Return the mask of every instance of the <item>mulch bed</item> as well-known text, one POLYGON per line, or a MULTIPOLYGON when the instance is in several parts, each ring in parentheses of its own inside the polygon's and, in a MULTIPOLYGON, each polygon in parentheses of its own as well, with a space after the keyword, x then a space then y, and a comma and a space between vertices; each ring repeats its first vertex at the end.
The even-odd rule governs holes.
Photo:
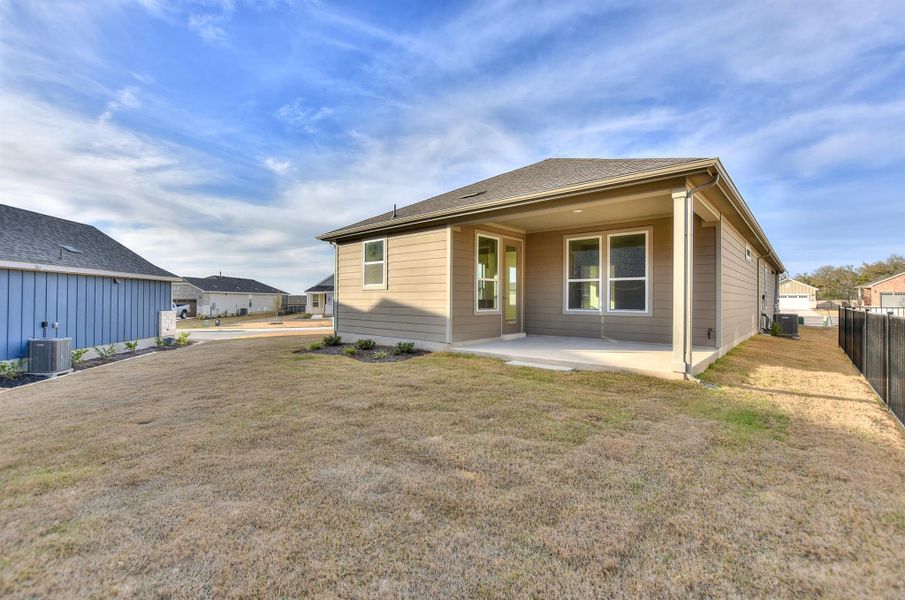
MULTIPOLYGON (((124 352, 108 358, 102 358, 98 357, 82 361, 72 368, 75 371, 79 371, 151 353, 175 350, 179 349, 185 346, 164 346, 162 347, 152 346, 147 348, 142 349, 131 352, 124 352)), ((25 374, 14 379, 0 379, 0 388, 14 388, 48 378, 42 376, 25 374)), ((190 341, 186 346, 194 343, 190 341)))
MULTIPOLYGON (((130 352, 126 352, 114 355, 108 358, 102 358, 98 357, 82 361, 77 365, 72 368, 76 371, 79 371, 143 355, 158 352, 177 350, 178 349, 185 346, 153 346, 130 352)), ((190 341, 187 345, 191 345, 190 341)))
POLYGON ((425 355, 430 353, 429 351, 416 349, 412 353, 394 354, 392 346, 378 346, 369 350, 360 350, 354 355, 348 355, 342 354, 343 348, 354 346, 354 344, 342 344, 334 346, 326 346, 318 350, 308 350, 306 347, 294 352, 298 354, 321 354, 345 356, 362 362, 373 363, 378 363, 399 362, 425 355), (380 351, 386 352, 387 356, 382 359, 373 358, 373 354, 380 351))

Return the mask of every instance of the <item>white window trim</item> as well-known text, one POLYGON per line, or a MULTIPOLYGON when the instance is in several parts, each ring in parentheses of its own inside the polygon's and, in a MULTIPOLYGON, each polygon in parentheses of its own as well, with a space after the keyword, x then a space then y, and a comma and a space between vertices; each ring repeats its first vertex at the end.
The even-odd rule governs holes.
POLYGON ((501 246, 501 241, 500 237, 492 234, 476 231, 474 250, 474 270, 473 274, 474 288, 474 308, 475 314, 501 314, 500 289, 501 254, 500 250, 501 246), (478 278, 478 251, 480 238, 491 239, 496 241, 497 247, 497 266, 495 278, 478 278), (480 280, 489 281, 495 281, 495 309, 480 309, 478 306, 478 296, 479 288, 478 284, 480 280))
POLYGON ((387 262, 388 248, 387 237, 382 238, 374 238, 361 241, 361 250, 362 254, 361 263, 361 273, 362 289, 369 290, 383 290, 387 289, 387 262), (377 284, 365 284, 365 265, 382 263, 382 282, 377 284), (365 261, 365 245, 373 242, 383 242, 383 260, 379 261, 365 261))
POLYGON ((605 295, 606 299, 604 311, 608 314, 621 315, 652 316, 651 304, 653 283, 652 278, 652 262, 651 247, 652 227, 623 230, 607 233, 606 254, 606 290, 605 295), (629 235, 636 235, 643 232, 645 239, 645 277, 631 277, 611 278, 610 273, 610 262, 609 258, 611 238, 629 235), (615 281, 645 281, 645 310, 610 310, 610 282, 615 281))
POLYGON ((745 250, 745 257, 748 262, 751 262, 753 259, 753 253, 752 249, 749 244, 748 246, 746 243, 745 250))
POLYGON ((603 265, 604 259, 603 236, 599 234, 590 233, 592 234, 579 234, 568 236, 564 236, 563 249, 564 247, 563 262, 563 310, 564 314, 601 314, 603 306, 603 293, 602 289, 603 281, 603 265), (598 255, 599 261, 598 268, 599 278, 591 278, 571 279, 569 276, 569 245, 571 241, 582 240, 588 240, 591 239, 596 239, 598 243, 598 255), (569 307, 569 283, 576 282, 593 282, 598 281, 598 293, 602 296, 598 299, 599 309, 582 309, 569 307))

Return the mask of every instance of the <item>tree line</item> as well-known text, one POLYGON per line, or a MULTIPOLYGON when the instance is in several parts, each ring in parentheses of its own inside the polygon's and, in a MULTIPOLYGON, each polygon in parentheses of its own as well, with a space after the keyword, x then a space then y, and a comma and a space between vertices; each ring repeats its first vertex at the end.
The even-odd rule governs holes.
POLYGON ((819 288, 817 295, 819 300, 840 300, 851 302, 858 297, 857 288, 862 285, 903 272, 905 272, 905 256, 897 254, 892 254, 885 259, 871 263, 864 263, 860 266, 856 267, 852 265, 824 265, 809 273, 797 274, 794 279, 819 288))

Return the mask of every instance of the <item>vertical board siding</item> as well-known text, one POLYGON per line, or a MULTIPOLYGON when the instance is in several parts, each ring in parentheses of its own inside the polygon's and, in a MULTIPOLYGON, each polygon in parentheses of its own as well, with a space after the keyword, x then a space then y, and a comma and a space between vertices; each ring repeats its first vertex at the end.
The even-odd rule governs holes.
POLYGON ((0 269, 0 360, 14 359, 26 356, 29 337, 45 337, 40 322, 59 323, 59 329, 47 328, 46 336, 70 337, 73 341, 73 348, 83 348, 157 336, 158 311, 170 309, 170 282, 118 278, 116 284, 112 278, 70 274, 0 269), (134 301, 138 289, 146 290, 147 301, 140 304, 134 301))

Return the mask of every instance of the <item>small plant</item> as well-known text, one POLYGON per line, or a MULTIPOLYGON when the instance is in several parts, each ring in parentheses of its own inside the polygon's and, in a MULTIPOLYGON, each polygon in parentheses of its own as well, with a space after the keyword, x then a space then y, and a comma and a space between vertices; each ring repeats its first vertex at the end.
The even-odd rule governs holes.
POLYGON ((774 321, 770 327, 770 334, 774 336, 780 336, 784 333, 782 326, 778 322, 774 321))
POLYGON ((161 336, 156 336, 155 339, 155 343, 156 347, 164 347, 168 344, 167 343, 165 338, 161 336))
POLYGON ((76 349, 71 352, 71 363, 73 367, 81 363, 85 355, 90 351, 86 347, 81 349, 76 349))
POLYGON ((180 347, 185 346, 189 344, 189 338, 191 334, 187 332, 182 332, 178 334, 175 342, 176 346, 180 347))
POLYGON ((314 342, 310 344, 309 344, 307 348, 310 351, 314 351, 322 349, 325 345, 321 342, 314 342))
POLYGON ((380 350, 380 351, 373 352, 371 355, 373 359, 378 360, 382 360, 387 358, 389 354, 385 351, 380 350))
POLYGON ((139 343, 136 341, 129 341, 124 344, 128 352, 134 352, 137 350, 139 343))
POLYGON ((350 345, 343 348, 341 351, 342 354, 348 356, 352 356, 356 355, 359 351, 354 345, 350 345))
POLYGON ((341 344, 341 336, 337 335, 328 335, 324 336, 322 341, 325 346, 336 346, 341 344))
POLYGON ((393 349, 393 353, 397 355, 413 353, 415 349, 415 345, 414 342, 398 342, 393 349))
POLYGON ((116 354, 116 343, 111 343, 110 345, 104 346, 99 347, 95 346, 94 349, 100 358, 103 360, 110 358, 116 354))
POLYGON ((21 358, 15 361, 5 362, 0 362, 0 379, 11 380, 17 379, 25 373, 25 360, 21 358))
POLYGON ((306 312, 302 312, 304 313, 300 313, 297 317, 299 319, 311 319, 312 315, 313 314, 306 312))
POLYGON ((358 339, 354 344, 355 347, 360 350, 370 350, 376 348, 376 342, 371 339, 358 339))

